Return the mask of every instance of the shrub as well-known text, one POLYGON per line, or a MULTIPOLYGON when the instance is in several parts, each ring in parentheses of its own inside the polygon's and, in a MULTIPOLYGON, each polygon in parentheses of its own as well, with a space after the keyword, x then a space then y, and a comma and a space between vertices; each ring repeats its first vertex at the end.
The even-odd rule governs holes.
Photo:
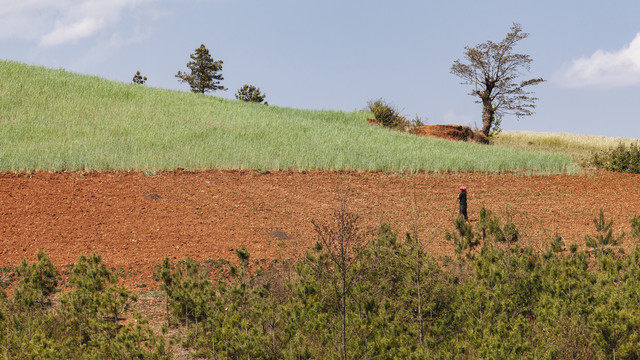
POLYGON ((12 298, 5 298, 0 292, 0 358, 5 359, 161 359, 170 358, 171 353, 166 350, 164 338, 154 334, 146 319, 134 312, 129 322, 123 321, 136 297, 122 286, 116 285, 117 276, 106 268, 99 255, 81 256, 73 266, 67 284, 68 290, 58 297, 58 301, 52 301, 52 295, 59 291, 60 273, 43 251, 38 251, 38 262, 30 263, 23 261, 15 271, 19 281, 12 298))
POLYGON ((132 81, 133 84, 140 85, 145 85, 147 78, 146 76, 142 76, 139 70, 134 74, 132 81))
POLYGON ((375 119, 379 121, 383 126, 393 128, 403 128, 409 125, 409 121, 403 116, 399 112, 394 106, 386 102, 382 98, 375 100, 371 100, 367 103, 367 107, 366 109, 374 114, 375 119))
POLYGON ((634 216, 631 221, 632 230, 631 233, 633 238, 637 240, 638 240, 638 244, 640 245, 640 216, 634 216))
POLYGON ((489 132, 488 136, 489 138, 493 138, 500 134, 501 133, 503 129, 501 128, 502 116, 500 115, 496 115, 494 121, 494 123, 492 127, 489 132))
POLYGON ((640 144, 631 144, 628 146, 621 142, 618 146, 610 150, 606 150, 593 153, 591 163, 595 167, 609 171, 640 174, 640 144))
POLYGON ((22 263, 16 268, 16 272, 20 279, 19 284, 14 293, 14 298, 22 308, 31 308, 39 304, 43 305, 51 303, 49 299, 54 293, 58 291, 57 287, 60 279, 60 275, 56 267, 47 257, 44 251, 40 250, 37 255, 38 262, 29 264, 23 259, 22 263))
POLYGON ((427 118, 421 118, 420 116, 416 114, 414 118, 410 122, 411 125, 415 127, 423 126, 427 124, 427 118))
POLYGON ((260 89, 252 85, 245 84, 239 89, 235 95, 235 99, 247 102, 262 103, 268 106, 268 102, 264 101, 267 94, 262 93, 260 89))
POLYGON ((597 231, 596 237, 592 237, 588 235, 585 236, 585 240, 586 246, 592 248, 597 254, 599 249, 599 254, 603 255, 608 246, 618 245, 622 240, 624 236, 624 233, 615 238, 612 234, 612 227, 613 221, 611 220, 607 222, 605 219, 603 210, 600 208, 599 217, 592 219, 597 231))

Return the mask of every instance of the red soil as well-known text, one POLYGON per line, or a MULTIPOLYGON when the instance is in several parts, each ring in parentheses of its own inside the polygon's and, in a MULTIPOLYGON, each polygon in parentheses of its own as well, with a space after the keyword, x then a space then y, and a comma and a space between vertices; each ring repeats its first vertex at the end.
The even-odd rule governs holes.
POLYGON ((375 119, 368 118, 366 119, 369 124, 374 125, 380 125, 381 127, 382 123, 381 122, 375 119))
POLYGON ((472 141, 487 144, 489 143, 488 138, 481 133, 472 131, 470 127, 458 125, 423 125, 415 128, 414 132, 416 135, 427 136, 459 141, 472 141))
MULTIPOLYGON (((470 220, 476 220, 483 204, 502 217, 509 211, 521 232, 524 244, 544 251, 550 238, 557 233, 569 244, 576 243, 583 247, 585 234, 595 235, 592 219, 601 207, 614 223, 614 235, 624 230, 629 234, 630 218, 640 214, 640 175, 593 172, 574 176, 564 175, 542 176, 472 174, 468 173, 407 175, 398 173, 330 172, 325 171, 303 172, 280 171, 263 174, 252 171, 164 172, 150 178, 139 172, 0 174, 0 266, 16 265, 24 258, 34 262, 38 249, 44 249, 52 261, 59 266, 75 262, 80 254, 101 253, 107 266, 141 273, 127 279, 127 285, 151 284, 152 265, 160 263, 164 256, 179 260, 188 255, 198 260, 225 258, 235 259, 234 249, 245 246, 255 258, 273 259, 279 255, 278 243, 283 242, 285 255, 295 255, 315 242, 311 219, 323 221, 339 206, 338 191, 349 192, 349 209, 361 215, 363 225, 374 227, 384 221, 401 231, 411 228, 414 203, 421 213, 417 223, 428 250, 437 257, 453 254, 451 244, 444 239, 445 230, 450 229, 456 212, 458 187, 463 184, 468 188, 470 220)), ((628 235, 623 246, 628 249, 634 244, 628 235)))

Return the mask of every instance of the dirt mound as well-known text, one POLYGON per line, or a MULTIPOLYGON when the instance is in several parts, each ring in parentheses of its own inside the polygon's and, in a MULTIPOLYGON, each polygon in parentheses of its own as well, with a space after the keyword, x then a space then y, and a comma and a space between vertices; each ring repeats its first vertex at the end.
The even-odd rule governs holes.
POLYGON ((469 126, 453 125, 426 125, 422 126, 416 127, 414 133, 421 136, 428 136, 450 140, 463 141, 471 141, 484 144, 488 144, 489 142, 488 138, 480 132, 474 132, 469 126))

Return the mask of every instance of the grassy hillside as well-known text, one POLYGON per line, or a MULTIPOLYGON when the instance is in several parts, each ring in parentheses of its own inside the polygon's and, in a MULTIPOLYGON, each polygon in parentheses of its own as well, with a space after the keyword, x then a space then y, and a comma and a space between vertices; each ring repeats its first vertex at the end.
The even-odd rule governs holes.
POLYGON ((213 97, 114 82, 98 78, 0 60, 0 171, 155 169, 288 169, 452 171, 508 171, 529 170, 547 172, 571 171, 575 169, 568 156, 423 138, 367 125, 365 119, 368 114, 359 112, 312 111, 245 103, 213 97))
POLYGON ((638 139, 606 137, 599 136, 581 135, 562 133, 542 133, 522 131, 521 132, 503 131, 493 139, 494 143, 498 146, 521 150, 540 151, 563 154, 570 156, 577 164, 587 164, 592 157, 594 152, 608 150, 617 146, 621 143, 627 145, 636 144, 640 141, 638 139))

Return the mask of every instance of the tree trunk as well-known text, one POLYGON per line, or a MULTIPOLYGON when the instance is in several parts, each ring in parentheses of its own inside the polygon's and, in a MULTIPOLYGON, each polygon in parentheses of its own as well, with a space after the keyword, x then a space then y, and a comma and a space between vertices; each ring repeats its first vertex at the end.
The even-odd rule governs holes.
POLYGON ((341 336, 342 348, 342 359, 345 360, 347 359, 346 342, 346 274, 343 273, 342 276, 341 302, 342 322, 342 332, 341 336))
POLYGON ((215 339, 215 335, 214 328, 215 330, 213 323, 212 324, 212 338, 211 336, 212 343, 212 358, 215 359, 216 359, 216 354, 215 339))
POLYGON ((421 245, 418 241, 417 235, 415 235, 415 239, 417 250, 417 284, 418 306, 418 314, 420 330, 419 339, 419 344, 422 345, 424 344, 424 328, 422 310, 422 294, 421 290, 422 280, 421 274, 422 266, 422 251, 421 245))
POLYGON ((422 312, 422 303, 421 288, 420 275, 418 272, 418 313, 420 330, 419 339, 419 344, 423 346, 424 340, 424 328, 422 312))
POLYGON ((482 133, 488 137, 492 126, 494 121, 495 110, 493 108, 491 99, 487 97, 482 97, 483 109, 483 122, 482 133))
POLYGON ((165 311, 167 325, 167 329, 170 325, 169 312, 169 296, 166 290, 165 293, 165 298, 166 302, 165 311))

